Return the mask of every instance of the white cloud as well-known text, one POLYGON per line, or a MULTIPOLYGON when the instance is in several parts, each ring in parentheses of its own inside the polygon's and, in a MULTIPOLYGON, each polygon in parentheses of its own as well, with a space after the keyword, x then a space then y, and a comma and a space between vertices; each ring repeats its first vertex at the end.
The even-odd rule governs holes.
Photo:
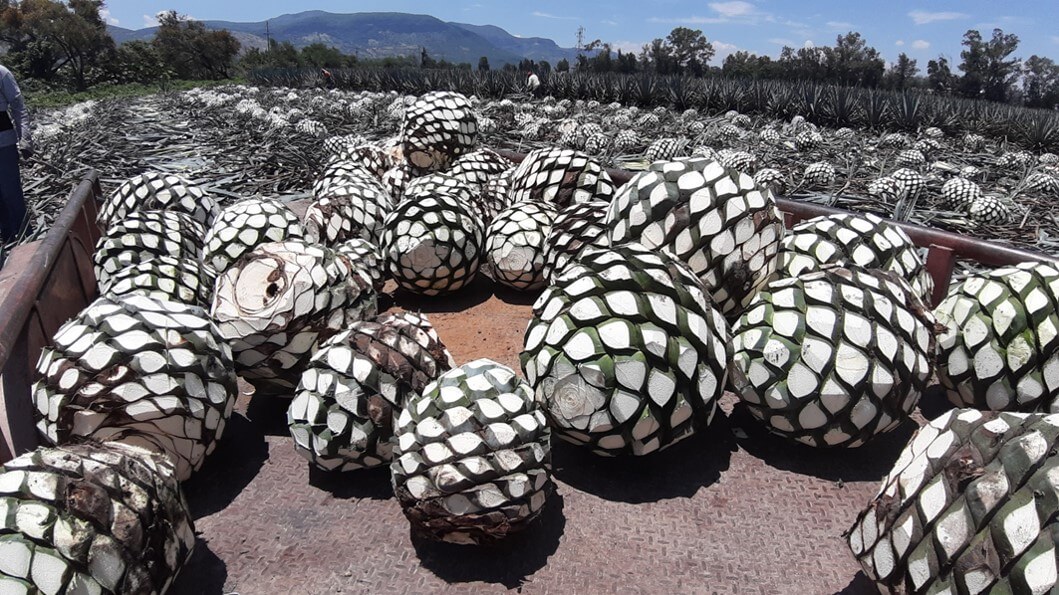
POLYGON ((895 43, 896 46, 901 47, 905 45, 905 41, 903 40, 897 40, 895 43))
POLYGON ((856 25, 848 22, 840 21, 829 21, 825 24, 832 29, 847 31, 857 29, 856 25))
POLYGON ((715 54, 712 60, 717 63, 723 62, 727 56, 741 50, 737 45, 718 40, 713 40, 711 42, 715 50, 715 54))
POLYGON ((155 27, 159 25, 157 15, 151 15, 143 14, 143 27, 155 27))
POLYGON ((770 14, 759 11, 753 3, 738 0, 722 2, 712 2, 707 5, 717 14, 713 16, 694 16, 672 18, 654 17, 648 19, 649 22, 659 23, 697 25, 734 23, 743 24, 756 24, 762 21, 776 22, 776 17, 770 14))
POLYGON ((612 50, 615 52, 620 50, 625 53, 639 54, 646 42, 637 42, 625 40, 620 40, 611 43, 612 50))
POLYGON ((811 49, 815 47, 815 43, 811 40, 807 40, 803 43, 803 47, 807 49, 811 49))
POLYGON ((931 46, 930 42, 920 39, 912 41, 911 46, 912 48, 918 50, 925 50, 930 48, 931 46))
POLYGON ((619 23, 613 20, 607 19, 601 21, 601 24, 609 25, 611 26, 615 26, 619 23))
POLYGON ((791 40, 784 38, 770 38, 766 40, 772 44, 782 46, 788 46, 792 47, 797 44, 791 40))
POLYGON ((753 15, 756 11, 756 7, 752 4, 748 2, 737 0, 732 1, 708 3, 708 6, 722 16, 727 18, 753 15))
POLYGON ((1049 38, 1051 39, 1052 43, 1059 44, 1059 35, 1054 35, 1049 38))
POLYGON ((579 17, 567 16, 560 16, 538 11, 531 12, 531 15, 537 17, 550 19, 563 20, 577 20, 579 17))
POLYGON ((692 17, 668 18, 652 17, 647 20, 652 23, 675 24, 721 24, 730 22, 727 18, 690 16, 692 17))
POLYGON ((101 8, 99 11, 100 16, 105 23, 116 26, 120 24, 119 20, 111 16, 110 11, 105 8, 101 8))
POLYGON ((967 14, 958 12, 931 12, 920 10, 916 10, 908 13, 908 15, 916 25, 923 25, 938 21, 942 21, 963 19, 970 17, 967 14))

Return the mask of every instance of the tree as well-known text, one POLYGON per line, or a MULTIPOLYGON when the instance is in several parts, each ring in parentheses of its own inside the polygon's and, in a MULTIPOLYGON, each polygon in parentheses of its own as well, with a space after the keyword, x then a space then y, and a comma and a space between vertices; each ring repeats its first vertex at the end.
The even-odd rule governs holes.
POLYGON ((649 66, 658 74, 679 74, 688 73, 700 77, 706 70, 706 65, 715 53, 713 46, 699 30, 694 30, 684 27, 678 27, 673 29, 665 39, 657 38, 642 47, 640 60, 645 66, 649 66))
POLYGON ((721 72, 724 76, 744 78, 768 78, 774 76, 772 59, 768 56, 759 56, 746 51, 738 51, 727 56, 721 68, 721 72))
POLYGON ((568 72, 570 67, 569 62, 566 58, 562 58, 556 63, 555 70, 558 72, 568 72))
POLYGON ((615 70, 622 74, 631 74, 636 72, 637 68, 637 63, 636 56, 631 53, 624 53, 619 49, 616 56, 615 63, 615 70))
POLYGON ((649 44, 643 45, 640 57, 640 61, 646 66, 648 66, 658 74, 666 75, 676 73, 677 67, 669 48, 663 39, 656 38, 649 44))
POLYGON ((341 51, 334 47, 317 42, 309 45, 302 48, 300 54, 301 61, 303 64, 317 68, 340 68, 348 65, 351 57, 344 55, 341 51))
POLYGON ((240 43, 226 30, 207 30, 203 23, 188 18, 173 11, 167 11, 158 14, 159 25, 152 43, 167 68, 181 78, 190 79, 213 79, 228 78, 234 60, 240 49, 240 43))
POLYGON ((165 73, 165 66, 158 53, 150 42, 142 40, 134 40, 126 42, 117 48, 115 65, 117 81, 124 82, 153 83, 162 78, 165 73))
POLYGON ((490 70, 489 59, 485 56, 481 56, 479 59, 477 69, 480 72, 486 72, 490 70))
POLYGON ((899 54, 898 59, 891 67, 887 73, 886 78, 888 87, 897 90, 904 90, 910 86, 913 80, 919 71, 916 60, 912 59, 903 52, 899 54))
POLYGON ((814 47, 805 47, 795 50, 788 46, 783 46, 777 65, 782 78, 797 80, 824 82, 827 78, 826 58, 823 49, 814 47))
POLYGON ((885 69, 885 63, 876 49, 867 45, 866 41, 859 32, 851 32, 837 37, 835 46, 822 48, 825 71, 824 77, 826 81, 844 85, 875 87, 881 82, 885 69))
POLYGON ((609 43, 604 43, 595 56, 589 61, 591 70, 596 73, 602 73, 611 72, 614 68, 614 62, 612 58, 611 47, 609 43))
POLYGON ((1033 55, 1023 63, 1023 72, 1022 87, 1024 104, 1029 107, 1055 109, 1059 106, 1059 66, 1051 59, 1033 55))
POLYGON ((957 85, 957 78, 951 71, 948 60, 944 56, 940 56, 935 60, 928 61, 927 71, 927 75, 929 87, 935 94, 942 95, 949 95, 954 91, 957 85))
POLYGON ((706 65, 716 52, 701 30, 694 30, 684 27, 678 27, 673 29, 667 37, 665 43, 669 48, 669 52, 679 72, 689 72, 697 76, 701 76, 705 69, 706 65))
POLYGON ((1005 34, 998 28, 993 30, 992 37, 989 41, 985 41, 978 30, 969 30, 965 33, 962 44, 966 49, 961 52, 962 62, 958 68, 965 73, 959 83, 960 93, 966 97, 981 97, 994 101, 1006 101, 1020 73, 1020 59, 1010 57, 1018 47, 1019 39, 1015 34, 1005 34))
POLYGON ((51 81, 64 77, 77 90, 84 90, 92 83, 107 77, 114 66, 115 46, 99 13, 103 4, 102 0, 71 0, 67 3, 50 0, 24 0, 18 3, 7 1, 0 3, 0 40, 8 46, 8 55, 12 65, 31 77, 51 81))

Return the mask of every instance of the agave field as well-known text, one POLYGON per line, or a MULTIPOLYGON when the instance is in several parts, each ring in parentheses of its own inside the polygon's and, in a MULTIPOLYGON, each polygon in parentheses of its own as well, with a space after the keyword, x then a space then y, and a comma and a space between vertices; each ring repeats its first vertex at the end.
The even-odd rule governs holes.
POLYGON ((920 249, 891 220, 914 222, 1054 253, 1058 236, 1059 156, 946 126, 878 132, 821 126, 818 115, 777 118, 731 110, 649 108, 599 100, 442 92, 398 93, 234 86, 66 108, 40 117, 41 152, 25 176, 39 235, 47 229, 65 190, 87 166, 100 169, 107 184, 94 259, 100 297, 61 327, 38 361, 32 403, 43 447, 0 466, 0 592, 54 593, 434 591, 497 586, 538 591, 1047 593, 1059 583, 1059 266, 1044 261, 991 270, 968 264, 939 304, 920 249), (785 229, 776 194, 850 210, 785 229), (627 182, 615 183, 610 167, 635 171, 627 182))

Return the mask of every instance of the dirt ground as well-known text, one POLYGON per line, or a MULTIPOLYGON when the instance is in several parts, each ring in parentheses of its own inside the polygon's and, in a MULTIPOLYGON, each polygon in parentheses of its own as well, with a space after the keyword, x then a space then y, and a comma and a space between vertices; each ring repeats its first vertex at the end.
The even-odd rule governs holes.
MULTIPOLYGON (((413 540, 384 470, 329 474, 312 469, 294 450, 285 423, 286 400, 243 396, 226 436, 206 466, 185 485, 199 535, 198 549, 176 583, 175 593, 395 593, 488 592, 512 589, 528 593, 857 593, 874 591, 840 537, 871 497, 916 425, 912 422, 858 450, 819 450, 792 444, 764 432, 730 394, 708 430, 658 454, 640 459, 604 459, 556 440, 552 450, 557 492, 540 519, 527 531, 494 548, 447 546, 413 540)), ((459 364, 484 356, 518 369, 518 355, 535 296, 494 290, 489 280, 481 279, 460 294, 442 299, 419 298, 399 292, 383 300, 381 307, 425 311, 459 364)), ((933 418, 943 407, 938 395, 928 395, 923 402, 933 418)))

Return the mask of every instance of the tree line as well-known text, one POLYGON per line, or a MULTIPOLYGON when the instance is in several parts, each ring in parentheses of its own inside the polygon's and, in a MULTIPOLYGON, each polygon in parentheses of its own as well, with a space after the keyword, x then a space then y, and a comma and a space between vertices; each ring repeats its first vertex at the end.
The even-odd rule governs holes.
MULTIPOLYGON (((996 28, 988 39, 975 29, 963 35, 959 65, 952 65, 944 55, 928 61, 925 71, 904 52, 891 65, 856 31, 837 36, 833 46, 793 48, 784 46, 777 58, 740 51, 728 55, 719 66, 708 65, 717 52, 701 30, 677 26, 667 36, 643 45, 639 53, 626 52, 598 39, 579 45, 574 63, 562 58, 555 64, 525 59, 517 64, 506 64, 501 68, 526 72, 649 73, 695 77, 710 76, 806 81, 860 87, 899 90, 917 89, 934 94, 983 99, 1046 108, 1059 108, 1059 66, 1051 58, 1035 55, 1023 60, 1015 56, 1020 38, 996 28)), ((204 24, 171 11, 158 14, 158 29, 150 41, 137 40, 116 45, 101 15, 103 0, 0 0, 0 42, 7 48, 3 63, 34 83, 82 90, 99 83, 154 83, 174 78, 191 80, 228 78, 237 73, 272 68, 414 67, 432 69, 471 69, 473 65, 434 59, 423 47, 418 54, 363 60, 320 42, 297 48, 291 42, 270 40, 267 49, 244 48, 228 30, 208 30, 204 24)), ((482 56, 475 67, 480 71, 490 70, 489 58, 482 56)))

